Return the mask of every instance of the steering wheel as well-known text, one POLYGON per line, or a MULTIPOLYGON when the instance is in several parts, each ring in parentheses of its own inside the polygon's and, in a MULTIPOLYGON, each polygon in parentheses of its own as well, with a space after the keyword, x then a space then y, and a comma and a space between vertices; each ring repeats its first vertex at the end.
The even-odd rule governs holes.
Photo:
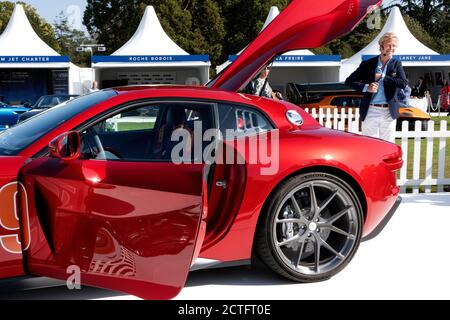
POLYGON ((107 160, 122 159, 123 157, 119 152, 110 147, 104 147, 95 129, 91 127, 92 128, 86 129, 86 133, 83 137, 83 142, 85 142, 89 150, 90 155, 93 159, 100 160, 107 160))
POLYGON ((117 151, 110 147, 105 147, 104 150, 105 158, 108 159, 123 159, 123 156, 117 151))

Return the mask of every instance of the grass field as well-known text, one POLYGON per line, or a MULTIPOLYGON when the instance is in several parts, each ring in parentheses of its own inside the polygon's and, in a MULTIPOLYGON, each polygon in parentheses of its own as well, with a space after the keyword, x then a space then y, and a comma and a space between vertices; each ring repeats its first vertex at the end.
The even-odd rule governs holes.
MULTIPOLYGON (((413 175, 414 151, 414 139, 408 139, 407 164, 407 178, 412 179, 413 175)), ((427 147, 427 138, 422 138, 420 142, 420 163, 419 178, 421 179, 425 178, 426 151, 427 147)), ((438 171, 439 151, 439 139, 435 138, 433 142, 433 154, 432 177, 437 178, 438 171)), ((445 163, 444 178, 450 178, 450 138, 446 139, 445 159, 445 163)), ((435 123, 435 131, 440 131, 440 124, 441 120, 447 120, 447 130, 450 131, 450 117, 432 117, 432 119, 435 123)), ((396 144, 401 145, 401 139, 396 139, 396 144)), ((450 191, 449 187, 444 188, 448 191, 450 191)), ((436 189, 433 186, 432 191, 436 189)), ((425 189, 421 187, 421 190, 425 189)), ((405 153, 405 150, 402 151, 405 153)))
POLYGON ((448 116, 443 116, 439 117, 435 116, 437 117, 431 117, 431 121, 432 119, 435 123, 435 131, 439 131, 440 129, 440 123, 442 120, 446 120, 447 122, 447 130, 450 131, 450 117, 448 116))
POLYGON ((118 131, 125 131, 144 130, 153 129, 155 124, 154 122, 137 123, 129 122, 118 123, 118 131))

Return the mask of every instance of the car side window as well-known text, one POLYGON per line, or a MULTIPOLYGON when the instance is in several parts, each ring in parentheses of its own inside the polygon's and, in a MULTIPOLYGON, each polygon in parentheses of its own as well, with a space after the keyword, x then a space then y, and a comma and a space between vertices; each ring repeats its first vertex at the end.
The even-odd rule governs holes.
POLYGON ((273 125, 271 123, 266 117, 266 116, 259 111, 253 108, 243 106, 226 104, 219 104, 218 108, 219 112, 219 128, 222 134, 225 139, 233 138, 236 136, 244 136, 268 131, 274 129, 273 125))
POLYGON ((129 109, 120 113, 115 114, 85 130, 81 135, 82 143, 82 156, 86 159, 123 161, 179 161, 179 159, 172 159, 172 150, 178 145, 183 144, 183 152, 188 154, 180 154, 180 158, 193 160, 194 130, 202 130, 201 137, 205 131, 213 126, 212 115, 213 105, 197 103, 166 102, 168 103, 151 104, 129 109))
POLYGON ((343 107, 359 108, 361 102, 361 98, 357 97, 346 96, 342 97, 339 97, 333 98, 330 104, 334 106, 343 107))

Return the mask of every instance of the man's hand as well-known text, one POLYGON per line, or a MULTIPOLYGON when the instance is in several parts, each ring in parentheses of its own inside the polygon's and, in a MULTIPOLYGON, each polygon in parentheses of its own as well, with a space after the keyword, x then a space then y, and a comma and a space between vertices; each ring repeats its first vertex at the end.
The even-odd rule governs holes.
POLYGON ((370 84, 367 90, 368 92, 373 93, 377 93, 378 91, 378 86, 379 86, 377 82, 374 82, 370 84))

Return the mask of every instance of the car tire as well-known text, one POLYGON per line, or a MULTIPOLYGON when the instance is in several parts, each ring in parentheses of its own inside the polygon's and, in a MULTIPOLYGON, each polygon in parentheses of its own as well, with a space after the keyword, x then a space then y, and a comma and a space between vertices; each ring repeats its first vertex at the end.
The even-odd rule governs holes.
POLYGON ((359 200, 356 194, 346 182, 340 178, 326 173, 317 172, 303 174, 290 178, 282 183, 274 192, 263 208, 257 227, 254 246, 256 255, 271 269, 283 277, 299 282, 316 282, 326 280, 337 274, 350 262, 357 250, 361 241, 363 222, 363 211, 359 200))

